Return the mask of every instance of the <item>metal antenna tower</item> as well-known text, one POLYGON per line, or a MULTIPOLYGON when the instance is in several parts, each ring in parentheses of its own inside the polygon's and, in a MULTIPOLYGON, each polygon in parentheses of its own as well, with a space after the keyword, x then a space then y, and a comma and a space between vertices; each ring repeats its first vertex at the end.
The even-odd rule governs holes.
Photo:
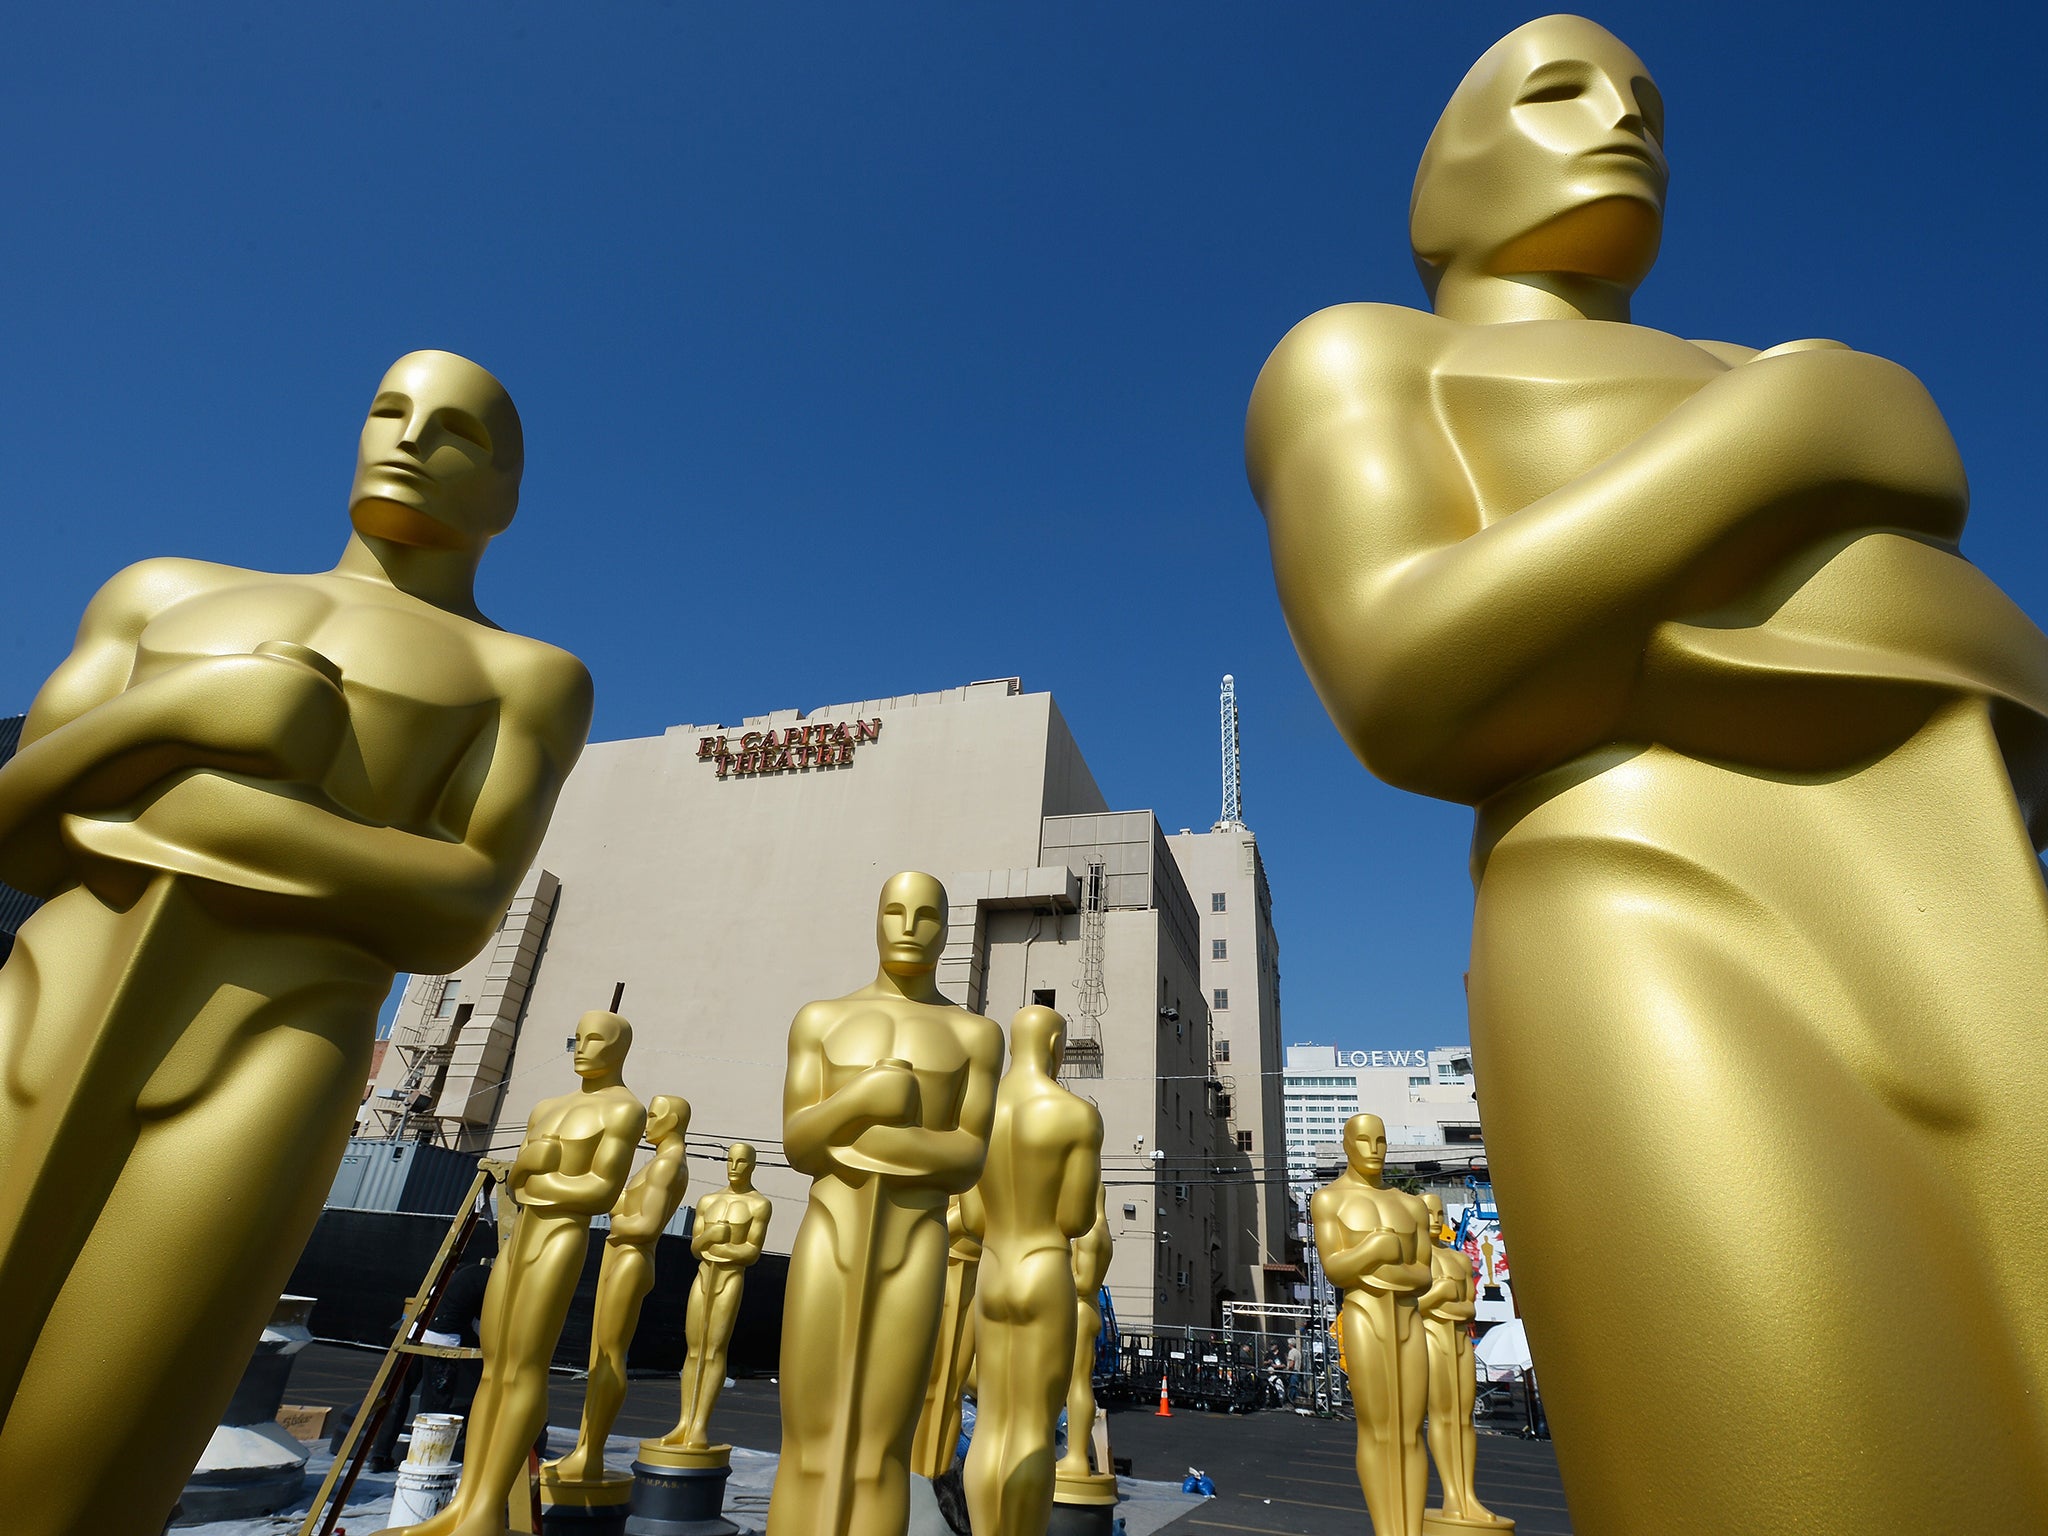
POLYGON ((1240 737, 1233 675, 1227 674, 1222 679, 1220 700, 1223 797, 1221 816, 1212 829, 1216 831, 1243 829, 1240 775, 1240 737))

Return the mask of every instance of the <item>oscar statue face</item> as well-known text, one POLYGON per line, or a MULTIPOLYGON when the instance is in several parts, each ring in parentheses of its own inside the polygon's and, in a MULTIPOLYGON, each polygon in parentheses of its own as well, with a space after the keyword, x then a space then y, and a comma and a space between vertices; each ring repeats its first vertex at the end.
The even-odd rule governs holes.
POLYGON ((573 1067, 578 1076, 587 1079, 600 1079, 618 1076, 631 1044, 631 1028, 623 1018, 606 1012, 593 1011, 583 1015, 578 1024, 573 1057, 573 1067))
POLYGON ((1386 1146, 1385 1126, 1379 1116, 1361 1113, 1347 1121, 1343 1135, 1343 1141, 1350 1170, 1376 1183, 1384 1171, 1386 1146))
POLYGON ((943 886, 932 876, 908 871, 893 877, 883 887, 878 908, 876 936, 884 971, 897 975, 934 971, 944 948, 947 908, 943 886))
POLYGON ((1632 289, 1647 274, 1658 252, 1668 175, 1662 99, 1640 59, 1595 24, 1561 15, 1530 23, 1506 37, 1475 64, 1445 110, 1419 166, 1411 208, 1411 238, 1427 279, 1451 271, 1501 276, 1537 274, 1581 276, 1632 289))
POLYGON ((361 435, 355 480, 350 497, 351 519, 359 534, 414 548, 448 550, 477 549, 510 524, 517 504, 523 449, 519 419, 506 392, 493 376, 465 359, 443 352, 421 351, 399 359, 380 384, 361 435))
POLYGON ((649 1101, 647 1122, 644 1138, 647 1142, 658 1145, 677 1130, 688 1110, 686 1102, 671 1095, 657 1095, 649 1101))
POLYGON ((749 1144, 741 1142, 729 1146, 727 1159, 730 1188, 743 1191, 751 1188, 751 1176, 756 1164, 756 1150, 749 1144))

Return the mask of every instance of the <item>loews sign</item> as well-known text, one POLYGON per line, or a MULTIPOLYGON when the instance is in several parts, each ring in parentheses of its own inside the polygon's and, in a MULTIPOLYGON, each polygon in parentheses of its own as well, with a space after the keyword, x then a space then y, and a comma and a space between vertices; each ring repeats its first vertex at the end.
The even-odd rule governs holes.
POLYGON ((1335 1052, 1338 1065, 1346 1067, 1367 1068, 1421 1067, 1428 1064, 1428 1053, 1424 1050, 1339 1050, 1335 1052))
POLYGON ((734 743, 725 735, 699 738, 699 760, 715 762, 717 778, 850 765, 858 745, 877 741, 883 721, 877 718, 847 722, 806 724, 779 731, 747 732, 734 743))

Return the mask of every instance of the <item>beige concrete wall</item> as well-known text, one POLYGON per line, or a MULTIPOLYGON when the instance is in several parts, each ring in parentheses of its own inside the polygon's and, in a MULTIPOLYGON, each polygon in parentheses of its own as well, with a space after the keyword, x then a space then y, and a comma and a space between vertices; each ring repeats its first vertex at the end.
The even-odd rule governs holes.
MULTIPOLYGON (((1062 870, 1085 871, 1088 842, 1113 862, 1117 908, 1105 914, 1104 1076, 1071 1084, 1103 1108, 1113 1236, 1112 1293, 1126 1322, 1211 1323, 1218 1275, 1240 1297, 1252 1282, 1229 1196, 1205 1171, 1235 1152, 1209 1108, 1208 1015, 1200 972, 1195 905, 1150 811, 1111 813, 1051 697, 1001 682, 932 694, 752 717, 737 726, 678 726, 660 737, 592 744, 569 781, 536 863, 560 883, 499 1085, 472 1070, 460 1097, 479 1129, 442 1121, 446 1135, 509 1153, 536 1101, 574 1088, 565 1041, 581 1011, 608 1006, 618 983, 637 1035, 626 1078, 641 1097, 674 1092, 692 1101, 692 1201, 721 1176, 723 1143, 750 1139, 761 1153, 757 1182, 773 1203, 769 1247, 787 1252, 802 1212, 809 1182, 780 1164, 781 1095, 788 1021, 806 1001, 846 994, 874 976, 873 909, 882 879, 905 867, 949 878, 963 895, 941 981, 958 1000, 975 992, 1001 1025, 1041 988, 1070 1016, 1078 998, 1081 923, 1062 870), (883 721, 846 765, 722 779, 700 752, 700 738, 859 719, 883 721)), ((482 996, 490 962, 482 955, 456 975, 465 998, 482 996)), ((380 1081, 394 1084, 404 1069, 393 1052, 380 1081)), ((508 1021, 494 1018, 493 1054, 504 1042, 508 1021)), ((488 1058, 457 1049, 473 1067, 488 1058)))
MULTIPOLYGON (((616 982, 626 983, 622 1011, 637 1029, 627 1080, 643 1096, 676 1092, 692 1101, 692 1200, 717 1173, 717 1142, 752 1139, 762 1152, 758 1183, 774 1204, 770 1245, 786 1252, 801 1212, 807 1182, 779 1164, 780 1102, 787 1023, 805 1001, 848 993, 874 977, 873 912, 881 881, 900 868, 949 871, 1035 865, 1047 798, 1073 797, 1064 810, 1099 809, 1102 800, 1048 694, 1023 694, 1004 683, 749 718, 739 726, 677 726, 660 737, 591 744, 568 782, 536 863, 560 880, 560 892, 488 1139, 498 1149, 514 1146, 533 1103, 574 1087, 565 1040, 583 1010, 608 1006, 616 982), (877 717, 883 729, 844 766, 721 780, 699 753, 700 736, 877 717)), ((482 990, 481 959, 458 973, 470 997, 482 990)), ((395 1083, 402 1067, 387 1061, 381 1080, 395 1083)))

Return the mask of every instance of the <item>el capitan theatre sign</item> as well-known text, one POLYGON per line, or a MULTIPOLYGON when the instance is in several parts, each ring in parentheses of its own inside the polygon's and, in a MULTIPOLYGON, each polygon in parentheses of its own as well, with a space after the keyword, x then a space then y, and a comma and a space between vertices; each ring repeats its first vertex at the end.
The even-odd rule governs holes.
POLYGON ((726 735, 699 737, 698 760, 715 762, 717 777, 757 775, 819 767, 839 767, 851 764, 857 745, 877 741, 883 721, 878 718, 846 722, 809 724, 778 731, 748 732, 738 738, 736 747, 726 735))

